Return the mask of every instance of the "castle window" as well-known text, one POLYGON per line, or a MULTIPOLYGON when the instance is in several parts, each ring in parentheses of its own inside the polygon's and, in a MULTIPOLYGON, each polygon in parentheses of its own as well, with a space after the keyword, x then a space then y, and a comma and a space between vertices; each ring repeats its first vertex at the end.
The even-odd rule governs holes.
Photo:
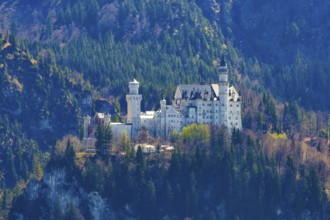
POLYGON ((228 118, 231 119, 231 117, 228 118))
POLYGON ((232 107, 232 104, 230 104, 230 107, 232 107))
POLYGON ((222 105, 223 106, 224 106, 223 102, 222 105))
POLYGON ((237 107, 239 107, 239 104, 237 104, 237 107))

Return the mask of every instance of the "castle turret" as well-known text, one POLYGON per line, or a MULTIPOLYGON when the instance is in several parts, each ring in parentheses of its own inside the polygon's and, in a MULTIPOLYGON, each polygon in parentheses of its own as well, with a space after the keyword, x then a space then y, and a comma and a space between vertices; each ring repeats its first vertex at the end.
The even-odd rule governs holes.
POLYGON ((127 122, 128 124, 132 124, 132 136, 134 137, 137 133, 141 126, 141 121, 140 117, 141 111, 141 105, 142 95, 139 94, 139 82, 135 79, 131 82, 129 82, 129 94, 126 95, 127 107, 127 122))
POLYGON ((109 114, 105 114, 104 117, 104 124, 107 126, 109 126, 111 122, 111 115, 109 114))
POLYGON ((226 62, 224 57, 223 55, 220 63, 219 72, 219 82, 228 82, 228 70, 226 62))
POLYGON ((222 124, 228 127, 228 101, 229 91, 228 74, 228 70, 226 62, 224 56, 222 56, 222 57, 219 69, 219 80, 218 84, 219 90, 219 101, 220 105, 219 114, 220 112, 219 119, 220 119, 219 123, 220 125, 222 124))
POLYGON ((161 110, 165 109, 166 105, 166 100, 164 99, 160 101, 161 110))
POLYGON ((84 138, 88 138, 88 128, 90 124, 91 117, 88 115, 82 119, 84 120, 83 127, 83 136, 84 138))

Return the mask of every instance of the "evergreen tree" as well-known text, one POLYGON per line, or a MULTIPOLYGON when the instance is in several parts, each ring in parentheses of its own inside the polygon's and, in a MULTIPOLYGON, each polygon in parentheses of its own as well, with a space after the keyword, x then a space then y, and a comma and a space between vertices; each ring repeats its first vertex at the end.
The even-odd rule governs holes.
POLYGON ((308 194, 306 195, 308 196, 307 207, 313 214, 319 214, 323 212, 324 205, 324 192, 322 188, 320 180, 315 170, 313 168, 309 173, 309 174, 307 178, 308 194))
POLYGON ((68 206, 68 207, 64 216, 64 220, 83 220, 85 219, 80 213, 78 209, 71 203, 68 206))
POLYGON ((53 220, 58 220, 63 219, 63 215, 59 202, 57 202, 53 208, 51 218, 53 220))
POLYGON ((64 155, 64 162, 66 165, 67 170, 68 172, 68 176, 71 177, 76 173, 74 172, 76 167, 75 163, 76 155, 72 144, 70 140, 70 138, 67 143, 66 149, 64 155))
POLYGON ((96 151, 97 155, 105 161, 107 161, 110 159, 111 151, 112 132, 110 126, 100 123, 97 128, 96 135, 95 133, 96 139, 96 144, 95 142, 96 151))

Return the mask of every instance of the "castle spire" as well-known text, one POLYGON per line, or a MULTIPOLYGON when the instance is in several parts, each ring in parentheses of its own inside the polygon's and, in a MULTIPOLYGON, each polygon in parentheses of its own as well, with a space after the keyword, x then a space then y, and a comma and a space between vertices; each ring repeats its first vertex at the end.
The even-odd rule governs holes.
POLYGON ((226 61, 224 56, 223 54, 221 60, 220 65, 221 67, 225 67, 226 65, 226 61))
POLYGON ((227 65, 223 54, 222 56, 219 68, 219 82, 228 82, 228 70, 227 65))

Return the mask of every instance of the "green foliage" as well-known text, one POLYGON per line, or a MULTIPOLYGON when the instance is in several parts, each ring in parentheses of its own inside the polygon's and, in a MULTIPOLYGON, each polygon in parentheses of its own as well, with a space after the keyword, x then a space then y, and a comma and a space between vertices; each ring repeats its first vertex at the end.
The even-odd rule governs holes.
POLYGON ((10 123, 7 115, 2 115, 0 118, 0 152, 1 156, 0 165, 0 173, 2 174, 0 178, 0 183, 1 187, 11 187, 15 186, 18 181, 24 180, 28 179, 32 171, 37 177, 42 178, 42 169, 40 164, 40 160, 41 156, 38 146, 35 142, 27 138, 24 134, 20 125, 16 122, 10 123))
POLYGON ((41 180, 43 176, 43 169, 41 164, 39 160, 35 157, 33 161, 33 173, 35 177, 39 180, 41 180))
POLYGON ((127 134, 126 130, 124 130, 120 138, 120 146, 121 150, 122 150, 127 154, 125 155, 129 155, 131 152, 132 151, 130 138, 127 135, 127 134))
POLYGON ((64 220, 83 220, 84 218, 80 213, 78 209, 72 204, 71 203, 68 207, 64 216, 64 220))
POLYGON ((22 125, 22 129, 28 137, 37 139, 41 147, 46 150, 49 144, 65 134, 76 130, 80 116, 82 100, 91 93, 84 86, 82 82, 73 80, 70 75, 71 73, 69 69, 62 69, 56 66, 54 53, 48 49, 51 64, 39 62, 33 59, 30 54, 27 54, 20 49, 10 45, 0 51, 0 67, 0 75, 1 79, 0 86, 2 90, 0 98, 0 102, 2 107, 0 111, 3 114, 7 114, 10 120, 17 120, 22 125))
MULTIPOLYGON (((215 208, 222 202, 225 202, 226 218, 231 219, 237 216, 241 218, 256 219, 276 218, 279 207, 283 211, 282 216, 290 216, 294 209, 293 207, 299 204, 298 198, 305 191, 302 189, 298 190, 296 186, 308 178, 300 174, 301 179, 297 180, 297 171, 291 157, 288 161, 285 175, 280 175, 277 170, 277 166, 268 160, 265 161, 253 144, 248 148, 242 148, 242 143, 235 148, 227 149, 223 151, 222 156, 218 157, 214 157, 210 155, 201 156, 198 149, 194 156, 190 157, 186 155, 178 154, 174 154, 166 178, 157 177, 159 170, 152 169, 152 165, 147 162, 143 177, 146 181, 136 181, 136 187, 143 191, 145 185, 151 193, 153 188, 151 182, 147 180, 149 175, 152 177, 153 182, 163 181, 156 190, 156 195, 161 195, 160 198, 156 197, 158 213, 162 213, 166 214, 173 213, 180 217, 189 216, 202 216, 203 210, 210 209, 217 213, 215 208), (211 190, 211 198, 202 198, 206 190, 211 190), (239 207, 236 206, 237 202, 241 203, 239 207)), ((324 190, 316 185, 321 183, 314 179, 317 184, 311 187, 317 191, 313 194, 324 196, 324 190)), ((324 204, 319 204, 319 211, 313 210, 313 215, 317 215, 323 212, 324 204)), ((150 201, 149 205, 153 204, 152 195, 150 198, 144 197, 143 201, 150 201)), ((304 203, 301 207, 302 210, 309 210, 308 204, 304 203)), ((298 218, 304 214, 303 212, 294 212, 298 218)), ((141 211, 143 216, 150 215, 151 211, 147 214, 137 208, 137 212, 141 211)), ((162 214, 155 214, 152 218, 157 218, 162 216, 162 214)), ((137 165, 142 163, 143 159, 136 161, 137 165)), ((141 158, 142 153, 138 153, 136 158, 141 158)), ((135 200, 131 200, 134 207, 135 200)), ((140 197, 137 191, 135 196, 140 197)))
MULTIPOLYGON (((279 173, 276 162, 265 157, 260 148, 252 141, 251 137, 242 134, 242 141, 236 142, 235 148, 222 145, 218 146, 221 150, 216 154, 209 154, 198 148, 194 154, 185 154, 178 152, 173 153, 172 158, 166 166, 161 166, 159 161, 155 162, 152 156, 145 156, 140 147, 136 153, 135 160, 131 160, 129 155, 117 157, 109 166, 96 156, 90 156, 82 169, 71 174, 80 185, 89 192, 96 191, 109 201, 108 205, 112 213, 117 213, 124 217, 147 219, 180 218, 189 217, 199 219, 207 218, 216 219, 220 218, 229 219, 261 219, 294 218, 298 219, 307 218, 322 218, 326 216, 325 210, 327 202, 323 186, 317 174, 314 169, 308 169, 302 165, 297 166, 292 158, 288 157, 284 173, 279 173), (124 211, 129 207, 129 213, 124 211)), ((79 218, 88 216, 82 202, 77 208, 70 204, 64 214, 64 218, 79 218)), ((60 215, 59 209, 54 206, 52 214, 60 215)), ((30 218, 38 218, 41 213, 36 213, 30 218)), ((47 203, 41 205, 42 209, 47 210, 47 203)), ((32 204, 36 201, 29 201, 28 204, 32 204)), ((22 196, 23 201, 28 198, 22 196)), ((13 210, 17 210, 15 204, 13 210)), ((25 213, 24 209, 19 213, 25 213)))
POLYGON ((180 135, 185 143, 193 145, 193 144, 202 143, 206 143, 210 141, 211 134, 209 125, 203 124, 192 124, 192 125, 184 127, 181 132, 180 135))
POLYGON ((63 219, 63 215, 60 204, 58 203, 56 203, 52 211, 52 214, 51 219, 54 220, 63 219))
POLYGON ((96 135, 95 133, 96 139, 96 141, 95 146, 97 155, 104 160, 107 161, 110 159, 111 151, 112 132, 111 127, 107 125, 100 123, 97 128, 96 135))
MULTIPOLYGON (((72 72, 68 69, 61 69, 58 63, 72 68, 97 88, 119 98, 115 102, 116 109, 125 109, 124 95, 127 91, 127 82, 136 76, 141 82, 141 92, 144 96, 141 109, 151 109, 163 97, 170 99, 177 84, 216 81, 215 59, 225 52, 229 59, 231 81, 238 85, 241 81, 236 71, 255 79, 263 88, 249 81, 256 97, 244 97, 244 127, 258 131, 280 133, 284 131, 290 139, 303 123, 304 116, 298 105, 311 109, 329 110, 330 105, 325 94, 329 94, 329 66, 327 58, 327 40, 330 36, 325 25, 327 8, 322 6, 321 14, 313 14, 308 1, 264 1, 248 0, 241 4, 231 1, 221 1, 221 10, 215 14, 218 2, 197 0, 147 1, 61 0, 55 5, 53 1, 27 0, 13 2, 26 10, 42 11, 48 17, 36 25, 42 26, 38 42, 20 42, 14 35, 6 34, 6 40, 1 41, 0 74, 0 93, 1 113, 4 121, 0 136, 1 150, 0 174, 5 175, 0 180, 2 185, 12 186, 18 181, 28 177, 35 166, 35 175, 41 178, 37 146, 29 137, 36 138, 45 146, 62 135, 76 130, 82 98, 90 94, 91 85, 71 78, 72 72), (285 102, 282 116, 273 98, 263 87, 285 102), (36 60, 14 47, 21 44, 41 59, 36 60), (40 130, 41 125, 47 126, 47 120, 52 127, 40 130), (12 124, 14 117, 21 123, 12 124)), ((75 167, 74 155, 69 142, 65 156, 60 160, 88 191, 97 191, 108 199, 111 208, 122 216, 126 214, 143 219, 183 218, 188 217, 199 219, 295 219, 323 218, 325 203, 324 189, 314 170, 302 169, 289 157, 283 173, 278 171, 280 165, 265 157, 260 151, 258 143, 234 130, 231 137, 224 131, 193 125, 178 135, 173 135, 172 141, 181 148, 180 137, 188 145, 196 147, 196 153, 187 155, 177 152, 163 166, 151 158, 146 158, 139 148, 135 158, 128 146, 129 142, 123 137, 122 146, 126 151, 126 157, 114 159, 113 172, 109 162, 111 146, 111 132, 106 128, 97 130, 97 158, 88 158, 84 167, 73 172, 71 168, 75 167), (205 154, 203 147, 209 142, 211 154, 205 154), (63 158, 69 159, 64 163, 63 158)), ((71 205, 62 216, 74 219, 80 219, 78 208, 71 205)), ((42 201, 31 202, 34 212, 31 219, 36 219, 40 216, 42 201)), ((14 21, 15 15, 10 23, 12 31, 20 34, 20 20, 14 21)), ((25 31, 17 36, 30 35, 25 31)), ((55 209, 56 217, 62 214, 55 209)), ((318 131, 316 125, 312 130, 318 131)))

